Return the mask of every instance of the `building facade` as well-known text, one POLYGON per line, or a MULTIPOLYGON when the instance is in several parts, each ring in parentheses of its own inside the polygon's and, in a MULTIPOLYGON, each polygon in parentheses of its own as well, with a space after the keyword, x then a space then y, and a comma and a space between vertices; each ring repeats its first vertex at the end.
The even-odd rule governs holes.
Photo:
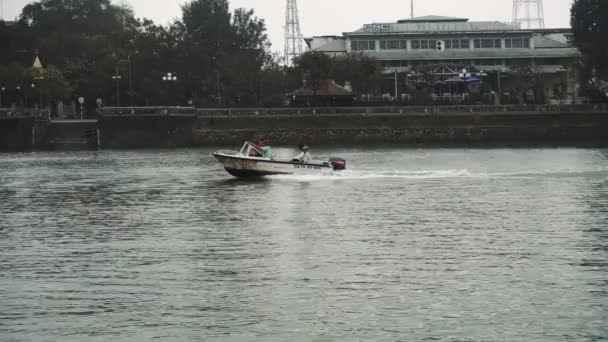
POLYGON ((434 97, 459 98, 477 88, 480 93, 493 96, 497 104, 505 98, 524 103, 533 93, 536 102, 549 102, 568 103, 575 101, 577 92, 579 52, 570 42, 570 29, 524 30, 515 25, 498 22, 472 22, 467 19, 435 16, 427 16, 390 23, 379 23, 367 24, 353 32, 346 32, 339 36, 320 36, 306 39, 309 49, 333 55, 359 51, 377 59, 383 64, 386 81, 383 88, 384 97, 402 99, 411 95, 409 84, 424 76, 426 82, 432 83, 434 97), (470 87, 482 83, 482 87, 470 87))

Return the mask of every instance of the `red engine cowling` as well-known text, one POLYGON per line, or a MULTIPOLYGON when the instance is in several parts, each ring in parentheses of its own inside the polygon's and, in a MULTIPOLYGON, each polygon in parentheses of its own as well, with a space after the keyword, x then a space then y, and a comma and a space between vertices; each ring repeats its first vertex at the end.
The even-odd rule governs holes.
POLYGON ((333 170, 345 170, 346 168, 346 160, 339 158, 333 157, 329 159, 330 166, 331 165, 333 168, 333 170))

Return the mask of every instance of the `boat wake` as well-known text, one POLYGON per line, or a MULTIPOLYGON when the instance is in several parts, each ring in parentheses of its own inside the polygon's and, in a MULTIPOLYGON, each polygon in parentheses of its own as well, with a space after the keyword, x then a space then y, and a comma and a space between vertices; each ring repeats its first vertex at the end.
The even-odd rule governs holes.
POLYGON ((334 180, 356 180, 379 179, 421 179, 444 178, 471 177, 470 171, 464 170, 444 170, 422 171, 361 171, 345 170, 338 172, 333 172, 321 175, 283 175, 271 176, 272 179, 277 179, 301 181, 334 180))
POLYGON ((464 169, 459 170, 423 170, 409 171, 405 170, 385 171, 370 171, 348 170, 320 175, 283 175, 271 176, 270 178, 275 179, 299 181, 313 181, 354 180, 387 179, 435 179, 468 178, 484 179, 495 178, 512 178, 549 177, 557 178, 562 177, 597 176, 608 177, 608 169, 568 170, 526 170, 507 172, 477 172, 464 169))

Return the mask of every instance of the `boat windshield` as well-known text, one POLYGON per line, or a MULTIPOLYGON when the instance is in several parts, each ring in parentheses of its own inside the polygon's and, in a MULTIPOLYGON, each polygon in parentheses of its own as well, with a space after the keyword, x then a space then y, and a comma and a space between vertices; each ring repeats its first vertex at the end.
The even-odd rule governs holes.
POLYGON ((261 150, 251 142, 245 142, 240 152, 241 155, 246 156, 262 156, 263 154, 261 150))

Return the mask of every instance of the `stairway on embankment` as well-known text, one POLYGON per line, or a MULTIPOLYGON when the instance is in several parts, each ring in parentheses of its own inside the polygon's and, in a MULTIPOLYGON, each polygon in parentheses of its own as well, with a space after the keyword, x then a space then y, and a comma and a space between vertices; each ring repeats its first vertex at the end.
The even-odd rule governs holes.
POLYGON ((98 147, 98 127, 97 120, 74 120, 72 121, 53 121, 49 122, 44 136, 39 143, 39 147, 47 149, 94 149, 98 147))

